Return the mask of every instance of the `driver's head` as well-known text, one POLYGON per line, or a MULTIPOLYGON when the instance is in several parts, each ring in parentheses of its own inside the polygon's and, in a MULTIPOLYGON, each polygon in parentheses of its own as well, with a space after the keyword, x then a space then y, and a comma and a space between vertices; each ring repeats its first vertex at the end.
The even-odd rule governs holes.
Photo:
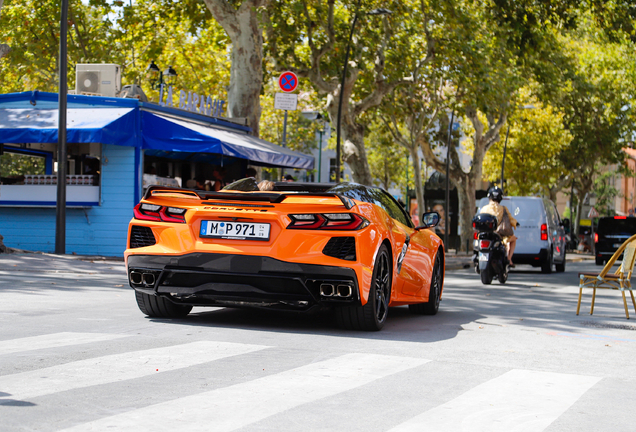
POLYGON ((494 186, 489 190, 487 195, 489 199, 498 203, 500 203, 501 202, 503 197, 503 193, 502 189, 496 186, 494 186))

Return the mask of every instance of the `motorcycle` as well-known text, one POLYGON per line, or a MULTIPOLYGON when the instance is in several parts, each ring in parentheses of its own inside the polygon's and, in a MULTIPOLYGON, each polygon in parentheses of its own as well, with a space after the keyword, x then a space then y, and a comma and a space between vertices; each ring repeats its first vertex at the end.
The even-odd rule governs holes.
POLYGON ((476 272, 480 274, 481 282, 486 285, 490 285, 494 277, 502 284, 506 282, 508 277, 509 267, 506 248, 500 235, 495 232, 497 225, 497 220, 495 216, 484 213, 480 213, 474 217, 472 223, 475 230, 475 255, 474 259, 476 272))

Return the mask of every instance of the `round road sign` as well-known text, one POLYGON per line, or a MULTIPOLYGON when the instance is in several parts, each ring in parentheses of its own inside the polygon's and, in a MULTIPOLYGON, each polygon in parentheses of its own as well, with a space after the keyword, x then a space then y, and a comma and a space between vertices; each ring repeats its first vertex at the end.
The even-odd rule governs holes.
POLYGON ((278 82, 280 89, 284 92, 293 92, 297 87, 298 83, 298 79, 295 73, 288 71, 280 75, 278 82))

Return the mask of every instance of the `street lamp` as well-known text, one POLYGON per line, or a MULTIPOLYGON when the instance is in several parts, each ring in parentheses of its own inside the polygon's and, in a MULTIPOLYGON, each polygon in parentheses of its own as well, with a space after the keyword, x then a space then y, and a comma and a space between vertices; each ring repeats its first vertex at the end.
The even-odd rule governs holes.
MULTIPOLYGON (((341 122, 341 115, 343 100, 344 88, 350 48, 356 24, 360 13, 359 9, 357 7, 353 20, 347 45, 345 56, 340 89, 337 118, 336 133, 337 134, 336 141, 336 183, 339 183, 341 179, 341 122)), ((384 8, 378 8, 362 14, 375 16, 378 15, 387 15, 393 12, 384 8)))
MULTIPOLYGON (((501 176, 501 184, 502 194, 504 190, 504 172, 506 155, 507 145, 509 135, 510 127, 510 122, 508 122, 508 125, 504 145, 502 161, 501 176)), ((526 105, 521 108, 524 109, 534 109, 535 107, 536 106, 530 105, 526 105)))
POLYGON ((163 84, 170 86, 174 84, 178 75, 174 68, 170 66, 161 73, 160 68, 152 60, 151 63, 146 70, 146 76, 150 83, 152 90, 160 89, 163 84))

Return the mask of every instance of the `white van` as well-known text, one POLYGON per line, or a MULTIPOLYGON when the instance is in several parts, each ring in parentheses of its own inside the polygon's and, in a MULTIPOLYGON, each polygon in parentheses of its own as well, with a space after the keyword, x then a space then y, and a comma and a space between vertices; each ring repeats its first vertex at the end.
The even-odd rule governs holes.
MULTIPOLYGON (((551 273, 554 266, 557 272, 565 272, 566 256, 566 239, 563 225, 553 201, 538 197, 527 197, 505 196, 501 202, 510 212, 520 225, 514 232, 518 238, 512 261, 516 264, 528 264, 536 267, 540 266, 543 273, 551 273)), ((488 198, 483 198, 476 204, 479 210, 489 202, 488 198)))

